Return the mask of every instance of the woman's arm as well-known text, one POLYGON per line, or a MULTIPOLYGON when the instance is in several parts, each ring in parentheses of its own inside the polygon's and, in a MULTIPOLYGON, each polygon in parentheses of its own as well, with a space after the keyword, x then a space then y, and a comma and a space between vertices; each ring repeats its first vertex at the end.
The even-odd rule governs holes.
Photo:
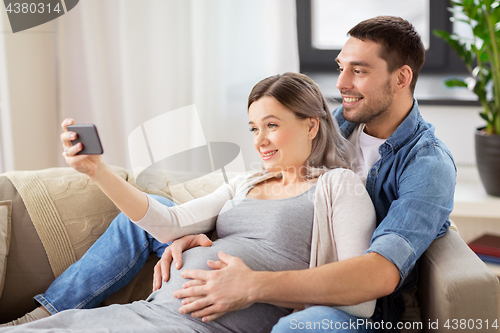
POLYGON ((225 184, 209 195, 188 202, 182 205, 171 207, 166 207, 139 190, 114 173, 103 161, 101 156, 91 155, 76 155, 82 148, 81 143, 71 146, 71 141, 76 138, 75 133, 67 131, 67 126, 73 124, 73 120, 69 119, 61 123, 64 131, 61 135, 62 146, 67 149, 63 154, 68 165, 80 172, 86 174, 115 204, 125 214, 133 221, 160 241, 165 243, 189 234, 196 234, 214 230, 216 218, 226 202, 233 197, 236 184, 246 177, 241 176, 237 179, 231 180, 229 184, 225 184))
POLYGON ((146 195, 117 175, 104 163, 100 155, 76 155, 83 148, 81 142, 73 146, 71 140, 76 139, 76 133, 67 131, 67 127, 75 122, 71 119, 66 119, 61 125, 64 131, 61 135, 61 140, 64 150, 63 155, 67 164, 76 170, 87 175, 91 181, 95 182, 104 193, 114 202, 116 206, 132 220, 139 220, 143 218, 148 209, 148 200, 146 195))
POLYGON ((228 200, 231 200, 234 194, 234 185, 238 180, 234 179, 228 184, 224 184, 213 192, 205 196, 187 202, 181 205, 170 207, 165 206, 148 196, 149 202, 149 207, 144 217, 140 220, 134 222, 153 236, 162 243, 166 243, 187 235, 202 233, 214 230, 217 217, 223 209, 230 209, 233 202, 228 200))

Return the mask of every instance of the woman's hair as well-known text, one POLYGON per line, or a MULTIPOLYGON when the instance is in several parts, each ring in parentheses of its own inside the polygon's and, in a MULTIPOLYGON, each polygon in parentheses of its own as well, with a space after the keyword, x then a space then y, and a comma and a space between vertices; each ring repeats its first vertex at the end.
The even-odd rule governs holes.
POLYGON ((287 73, 275 75, 264 79, 255 85, 249 96, 248 103, 248 108, 256 101, 265 96, 271 96, 295 114, 299 119, 314 118, 319 118, 319 128, 317 134, 313 140, 311 153, 306 163, 308 179, 317 177, 330 169, 341 167, 350 169, 352 160, 354 154, 352 145, 341 135, 337 122, 332 117, 327 104, 319 88, 314 81, 307 76, 299 73, 287 72, 287 73))

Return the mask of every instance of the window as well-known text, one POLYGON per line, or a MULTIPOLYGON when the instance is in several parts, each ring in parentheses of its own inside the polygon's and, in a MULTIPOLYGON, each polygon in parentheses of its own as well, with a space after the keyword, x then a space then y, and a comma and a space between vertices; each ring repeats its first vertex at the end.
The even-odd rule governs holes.
POLYGON ((458 56, 443 41, 432 34, 432 29, 439 29, 451 31, 452 25, 449 19, 450 13, 447 9, 450 5, 448 0, 386 0, 382 2, 370 0, 351 0, 347 1, 329 0, 296 0, 297 10, 297 21, 301 72, 320 71, 334 71, 337 67, 335 59, 347 38, 346 34, 349 29, 362 20, 379 15, 389 15, 400 16, 410 21, 421 35, 426 49, 426 61, 422 73, 466 73, 465 67, 458 56))

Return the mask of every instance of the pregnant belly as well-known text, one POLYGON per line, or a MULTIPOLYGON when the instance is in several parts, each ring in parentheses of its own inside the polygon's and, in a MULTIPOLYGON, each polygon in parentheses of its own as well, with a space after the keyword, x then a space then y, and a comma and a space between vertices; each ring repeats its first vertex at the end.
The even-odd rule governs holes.
POLYGON ((258 247, 255 243, 245 239, 233 238, 219 239, 213 242, 212 246, 208 247, 197 247, 183 252, 182 257, 183 265, 181 269, 177 270, 172 262, 170 270, 170 278, 168 282, 164 282, 156 299, 171 298, 174 291, 182 288, 182 284, 189 280, 180 277, 181 272, 185 270, 197 269, 206 270, 211 270, 207 263, 208 260, 219 261, 218 254, 219 251, 241 258, 247 266, 255 270, 261 270, 266 269, 268 260, 263 260, 263 249, 258 247))
MULTIPOLYGON (((220 251, 241 258, 247 266, 254 270, 271 270, 276 263, 277 255, 267 250, 252 240, 227 237, 213 242, 212 247, 197 247, 184 252, 183 255, 183 267, 178 271, 172 264, 170 271, 170 278, 168 282, 164 282, 161 289, 152 294, 148 300, 178 315, 178 310, 181 305, 181 300, 173 298, 173 292, 182 288, 182 284, 189 280, 180 277, 182 271, 190 269, 194 269, 211 270, 207 264, 207 260, 218 260, 218 252, 220 251)), ((214 332, 259 332, 265 327, 264 331, 270 330, 275 323, 282 317, 291 313, 291 310, 267 304, 257 303, 245 309, 228 313, 215 321, 207 323, 199 323, 214 332)), ((195 319, 188 314, 183 316, 187 320, 192 321, 195 319)))

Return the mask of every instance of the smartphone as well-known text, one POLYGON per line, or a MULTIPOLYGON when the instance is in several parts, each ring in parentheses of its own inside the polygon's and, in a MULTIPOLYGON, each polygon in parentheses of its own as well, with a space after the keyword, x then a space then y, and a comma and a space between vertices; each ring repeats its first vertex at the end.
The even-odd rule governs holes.
POLYGON ((73 132, 77 133, 77 138, 74 140, 72 140, 72 145, 74 145, 81 142, 83 146, 83 149, 75 155, 96 155, 103 154, 103 150, 96 126, 92 124, 84 124, 82 125, 71 125, 67 126, 67 130, 73 132))

